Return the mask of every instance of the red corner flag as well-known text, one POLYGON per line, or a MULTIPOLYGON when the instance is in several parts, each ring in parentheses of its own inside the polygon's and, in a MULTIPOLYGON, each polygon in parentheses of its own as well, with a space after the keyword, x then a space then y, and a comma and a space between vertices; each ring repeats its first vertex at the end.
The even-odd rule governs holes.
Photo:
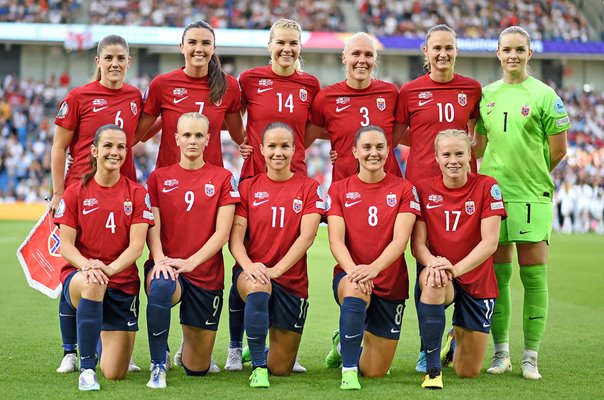
POLYGON ((57 298, 61 291, 62 287, 59 277, 62 266, 69 263, 60 255, 60 233, 59 228, 52 223, 52 219, 47 209, 17 251, 17 256, 22 267, 29 285, 33 288, 52 298, 57 298))

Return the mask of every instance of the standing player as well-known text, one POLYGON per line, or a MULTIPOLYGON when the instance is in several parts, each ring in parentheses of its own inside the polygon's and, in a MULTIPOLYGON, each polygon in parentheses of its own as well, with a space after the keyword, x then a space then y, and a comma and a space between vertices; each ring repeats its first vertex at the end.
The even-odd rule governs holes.
POLYGON ((337 156, 334 163, 332 181, 335 182, 353 175, 357 172, 358 164, 350 150, 354 145, 354 137, 359 128, 371 125, 380 127, 386 134, 388 147, 391 153, 386 161, 385 170, 397 176, 403 176, 393 153, 393 145, 399 144, 402 134, 401 126, 395 127, 395 115, 397 99, 397 90, 394 84, 371 78, 376 62, 377 52, 374 41, 368 34, 360 32, 353 35, 346 42, 342 55, 342 61, 346 68, 346 79, 321 90, 312 105, 311 124, 305 145, 309 146, 318 137, 329 139, 333 150, 337 156), (325 128, 327 136, 322 135, 325 128))
MULTIPOLYGON (((246 129, 246 137, 253 149, 251 156, 244 161, 241 173, 242 179, 265 173, 266 169, 265 160, 259 149, 263 129, 272 122, 284 122, 293 129, 295 137, 294 144, 296 149, 291 162, 292 171, 306 174, 304 138, 312 101, 320 89, 320 84, 314 76, 301 71, 300 58, 302 29, 297 22, 287 19, 280 19, 271 26, 268 46, 271 56, 271 64, 246 71, 240 75, 239 82, 242 92, 244 105, 248 113, 246 129)), ((242 370, 241 353, 243 335, 243 303, 236 292, 236 288, 233 284, 229 298, 229 324, 231 338, 225 370, 242 370)), ((297 361, 293 372, 306 372, 304 368, 297 361)))
POLYGON ((182 365, 188 376, 205 376, 210 368, 211 356, 222 307, 222 293, 224 286, 224 267, 221 249, 227 242, 239 196, 232 174, 224 169, 205 162, 204 152, 209 141, 209 120, 197 112, 182 114, 177 123, 176 143, 181 153, 180 163, 154 170, 149 177, 148 185, 156 226, 149 231, 149 246, 152 258, 146 266, 146 288, 148 295, 147 315, 149 344, 152 364, 151 377, 146 386, 153 388, 166 388, 166 373, 165 358, 170 325, 170 307, 182 301, 180 313, 184 339, 182 365))
POLYGON ((268 370, 274 375, 288 375, 292 372, 299 346, 308 308, 308 283, 306 259, 306 252, 313 243, 324 208, 320 184, 302 174, 291 172, 291 161, 295 150, 293 129, 284 123, 276 122, 267 126, 262 135, 260 150, 265 158, 267 172, 240 182, 241 203, 237 207, 229 244, 231 252, 237 263, 233 270, 233 281, 239 295, 245 302, 244 322, 253 370, 250 380, 250 387, 269 387, 268 370), (270 350, 265 354, 266 333, 270 334, 270 350))
POLYGON ((333 183, 328 193, 332 203, 328 213, 328 221, 330 248, 338 264, 334 269, 333 289, 335 298, 340 307, 339 331, 334 332, 332 349, 325 359, 327 367, 336 368, 343 363, 341 389, 359 389, 358 372, 367 377, 384 377, 389 369, 394 355, 400 334, 405 301, 408 296, 408 274, 403 254, 420 208, 414 186, 402 178, 386 172, 384 168, 389 152, 387 136, 381 128, 371 125, 359 129, 354 138, 353 154, 358 163, 359 172, 345 179, 333 183))
POLYGON ((501 221, 506 216, 499 186, 494 178, 470 173, 470 138, 464 130, 449 129, 438 133, 434 143, 436 158, 441 170, 441 176, 423 179, 416 185, 423 212, 414 228, 412 239, 412 251, 415 258, 424 266, 418 277, 421 296, 418 305, 418 317, 421 336, 426 350, 427 372, 422 383, 422 388, 443 388, 440 357, 441 341, 445 325, 445 307, 455 301, 453 320, 456 349, 454 355, 454 366, 459 377, 473 378, 479 375, 486 350, 491 321, 497 290, 497 284, 491 255, 496 251, 501 221))
MULTIPOLYGON (((427 32, 422 48, 424 56, 424 65, 428 73, 402 86, 399 94, 396 120, 406 132, 401 143, 411 147, 405 175, 413 184, 425 178, 441 175, 439 167, 433 156, 433 144, 438 132, 447 129, 457 129, 466 131, 472 136, 475 122, 479 115, 479 105, 481 93, 480 83, 473 79, 456 74, 454 70, 457 53, 456 33, 446 25, 436 25, 427 32)), ((416 368, 420 372, 426 372, 425 352, 421 348, 416 368)), ((415 290, 415 300, 417 305, 419 293, 417 280, 415 290)), ((476 171, 476 162, 471 160, 472 171, 476 171)), ((422 266, 417 265, 417 274, 422 266)))
POLYGON ((144 247, 148 226, 153 224, 153 215, 150 209, 148 194, 142 186, 120 175, 120 167, 124 164, 128 145, 127 134, 118 125, 108 124, 101 127, 96 131, 91 149, 91 160, 92 170, 79 182, 68 187, 56 210, 55 222, 61 228, 61 254, 70 264, 63 267, 61 271, 63 290, 67 303, 76 310, 77 335, 80 352, 80 366, 79 389, 85 391, 100 389, 96 376, 96 348, 101 338, 103 354, 99 354, 101 368, 106 379, 123 379, 126 375, 134 344, 135 333, 138 329, 138 296, 140 284, 136 262, 144 247))
POLYGON ((136 134, 137 139, 149 139, 146 135, 161 114, 162 134, 156 167, 168 166, 180 162, 180 153, 172 135, 176 130, 178 118, 183 114, 189 112, 197 112, 208 117, 210 124, 210 140, 204 157, 205 161, 217 166, 223 166, 220 133, 224 121, 233 139, 238 144, 243 143, 244 137, 243 125, 240 113, 241 105, 241 94, 236 79, 222 71, 220 61, 215 52, 215 34, 210 25, 203 21, 195 21, 186 26, 183 33, 180 48, 185 60, 184 67, 156 77, 152 80, 145 94, 145 103, 136 134))
MULTIPOLYGON (((142 97, 138 89, 124 82, 125 75, 131 63, 128 44, 121 36, 111 35, 102 39, 97 46, 96 69, 92 82, 72 90, 63 101, 55 120, 55 129, 51 155, 51 164, 53 187, 53 197, 50 204, 50 210, 56 210, 66 188, 80 181, 83 174, 90 172, 89 155, 95 132, 100 126, 111 123, 123 129, 127 136, 127 151, 121 174, 136 182, 136 173, 131 150, 134 143, 135 132, 141 109, 142 97), (74 160, 65 175, 66 150, 74 160)), ((75 310, 68 306, 62 293, 59 304, 59 313, 64 352, 64 357, 57 371, 63 373, 76 371, 76 331, 75 310)), ((131 364, 132 370, 139 371, 138 366, 131 364)))
POLYGON ((512 369, 509 353, 509 330, 511 315, 510 282, 512 271, 513 243, 516 243, 521 280, 524 287, 523 327, 524 333, 524 352, 521 370, 525 379, 541 379, 537 364, 538 351, 544 333, 548 306, 547 275, 547 255, 553 220, 553 209, 552 200, 554 188, 550 173, 566 155, 567 131, 571 125, 563 103, 553 89, 529 75, 527 65, 532 55, 529 34, 522 27, 514 26, 505 29, 499 36, 497 54, 503 70, 503 79, 484 87, 480 108, 480 119, 476 127, 478 143, 476 149, 477 158, 485 152, 480 172, 495 177, 500 184, 509 218, 502 223, 498 249, 494 255, 494 259, 499 291, 499 296, 493 317, 492 328, 495 352, 489 373, 501 374, 512 369))

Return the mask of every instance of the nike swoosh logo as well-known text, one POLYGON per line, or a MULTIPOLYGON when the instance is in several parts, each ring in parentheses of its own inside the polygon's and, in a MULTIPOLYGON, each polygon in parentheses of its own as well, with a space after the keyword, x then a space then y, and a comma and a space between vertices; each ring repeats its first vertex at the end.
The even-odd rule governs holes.
POLYGON ((165 188, 165 186, 162 190, 163 193, 167 193, 172 191, 178 188, 178 185, 177 187, 165 188))
POLYGON ((257 206, 265 203, 269 201, 269 199, 265 199, 267 200, 259 201, 254 200, 253 205, 253 206, 257 206))
POLYGON ((100 208, 98 207, 91 209, 83 209, 82 212, 85 216, 86 215, 92 212, 97 210, 98 209, 100 208))
POLYGON ((95 113, 105 109, 109 106, 106 106, 98 108, 96 106, 94 107, 93 108, 93 112, 95 112, 95 113))
POLYGON ((177 104, 190 97, 188 96, 184 97, 179 99, 173 98, 173 103, 176 104, 177 104))
POLYGON ((529 317, 529 320, 543 319, 545 317, 541 317, 540 316, 536 317, 529 317))
POLYGON ((294 326, 294 328, 298 329, 303 328, 303 325, 301 325, 297 323, 295 323, 294 326))
POLYGON ((522 235, 532 232, 530 231, 521 231, 523 230, 519 231, 519 234, 522 235))
POLYGON ((153 336, 157 337, 158 336, 159 336, 164 333, 167 332, 167 329, 165 329, 157 333, 153 333, 153 336))
POLYGON ((490 327, 492 325, 489 323, 483 323, 483 327, 486 328, 490 327))
POLYGON ((360 336, 363 334, 359 333, 361 334, 351 335, 353 336, 345 335, 346 340, 347 339, 352 339, 360 336))
POLYGON ((361 202, 362 201, 358 201, 354 202, 349 202, 351 203, 347 202, 345 203, 345 207, 348 208, 352 206, 361 202))
POLYGON ((128 327, 136 325, 138 323, 135 321, 129 321, 127 322, 127 326, 130 326, 128 327))
POLYGON ((229 311, 232 312, 241 312, 245 310, 241 309, 230 309, 229 307, 229 311))
POLYGON ((336 107, 336 113, 338 113, 352 106, 350 105, 346 105, 348 106, 341 107, 337 106, 339 107, 336 107))
POLYGON ((268 91, 275 89, 271 87, 272 88, 263 88, 265 89, 258 88, 257 91, 258 94, 268 91))
POLYGON ((420 107, 434 100, 435 99, 431 99, 429 100, 421 101, 420 100, 418 104, 420 107))
POLYGON ((427 204, 426 207, 427 209, 431 209, 440 207, 444 204, 434 204, 436 205, 431 204, 427 204))
POLYGON ((433 349, 427 349, 426 352, 427 353, 429 354, 434 352, 438 350, 437 348, 433 349))
POLYGON ((494 111, 495 110, 489 110, 491 111, 487 111, 487 115, 488 115, 494 111))
POLYGON ((253 337, 251 337, 247 336, 247 339, 250 340, 250 339, 252 340, 256 340, 259 338, 253 337))
POLYGON ((400 330, 397 330, 393 328, 391 328, 391 333, 396 334, 396 333, 400 333, 400 330))
POLYGON ((206 320, 205 323, 207 325, 214 325, 218 322, 213 321, 215 322, 212 322, 208 320, 206 320))
POLYGON ((76 315, 67 314, 59 313, 59 316, 62 317, 75 317, 76 315))

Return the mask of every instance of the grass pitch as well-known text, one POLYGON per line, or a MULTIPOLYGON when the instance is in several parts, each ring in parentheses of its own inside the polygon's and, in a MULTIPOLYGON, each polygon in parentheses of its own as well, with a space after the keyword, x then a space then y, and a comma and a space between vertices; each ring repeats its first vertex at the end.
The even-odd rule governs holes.
MULTIPOLYGON (((248 387, 249 366, 242 372, 223 372, 203 378, 188 378, 180 367, 168 372, 168 388, 159 392, 147 388, 149 355, 146 336, 145 295, 141 299, 141 320, 133 357, 144 371, 129 374, 126 380, 118 382, 107 381, 99 374, 101 393, 79 393, 77 387, 77 374, 59 374, 54 372, 63 356, 57 314, 59 300, 52 300, 29 288, 15 255, 16 249, 33 226, 33 222, 0 222, 0 250, 3 284, 0 293, 1 316, 0 323, 0 399, 29 399, 112 398, 133 400, 162 398, 257 399, 283 399, 298 398, 329 399, 346 397, 392 399, 408 398, 453 399, 515 399, 602 398, 604 394, 603 372, 604 306, 602 291, 604 276, 601 270, 603 237, 593 235, 553 236, 549 262, 550 304, 548 325, 539 360, 540 371, 544 377, 541 381, 524 381, 519 370, 522 353, 522 289, 516 267, 512 284, 513 312, 511 335, 511 350, 514 372, 503 376, 491 376, 484 373, 476 380, 459 380, 451 369, 444 370, 445 390, 435 392, 419 388, 421 377, 414 369, 419 344, 417 324, 413 302, 408 301, 403 321, 403 328, 391 375, 383 379, 361 379, 362 391, 355 393, 343 393, 339 389, 340 371, 323 369, 324 357, 330 346, 331 333, 337 326, 339 315, 331 290, 333 260, 329 252, 326 229, 322 227, 309 255, 310 305, 299 357, 309 373, 283 377, 271 377, 271 388, 267 390, 253 390, 248 387)), ((219 366, 224 366, 228 341, 227 299, 232 261, 227 251, 227 276, 225 302, 214 354, 219 366)), ((179 344, 178 313, 174 310, 169 344, 175 351, 179 344)), ((408 256, 408 263, 413 277, 415 262, 408 256)), ((488 358, 493 351, 489 343, 488 358)))

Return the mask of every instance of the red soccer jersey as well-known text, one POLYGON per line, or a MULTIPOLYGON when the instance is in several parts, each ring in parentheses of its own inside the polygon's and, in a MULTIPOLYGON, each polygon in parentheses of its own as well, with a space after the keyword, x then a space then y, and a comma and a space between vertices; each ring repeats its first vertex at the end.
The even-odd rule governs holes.
POLYGON ((313 124, 327 129, 333 150, 337 151, 338 157, 334 164, 332 181, 335 182, 357 173, 358 163, 352 153, 355 133, 363 126, 374 125, 381 127, 385 131, 390 149, 391 149, 385 167, 386 171, 397 176, 403 176, 393 152, 392 139, 392 132, 395 120, 397 97, 397 89, 393 84, 378 80, 372 80, 371 85, 364 89, 354 89, 350 87, 343 81, 327 87, 321 90, 313 102, 311 120, 313 124))
MULTIPOLYGON (((399 95, 396 122, 407 125, 409 129, 411 148, 406 169, 406 178, 414 183, 424 178, 441 175, 439 167, 435 160, 434 149, 434 140, 439 132, 446 129, 459 129, 468 132, 468 120, 478 118, 481 95, 481 85, 476 80, 455 74, 453 80, 446 83, 435 82, 427 74, 402 86, 399 95)), ((476 171, 476 160, 472 158, 471 165, 472 171, 476 171)))
MULTIPOLYGON (((207 163, 201 168, 196 170, 185 170, 178 164, 155 169, 150 175, 147 183, 152 207, 158 207, 160 212, 161 240, 163 251, 167 257, 186 259, 198 251, 216 231, 216 218, 219 207, 239 202, 239 195, 233 175, 223 168, 207 163)), ((183 275, 196 285, 208 290, 222 290, 224 286, 224 264, 221 250, 191 271, 183 275)))
MULTIPOLYGON (((109 187, 102 187, 92 178, 84 189, 81 181, 67 188, 55 214, 54 224, 64 224, 77 230, 75 246, 86 259, 98 259, 107 265, 117 259, 126 249, 129 245, 130 226, 134 224, 146 223, 152 226, 153 221, 148 194, 144 187, 122 176, 116 185, 109 187)), ((108 287, 120 290, 131 295, 138 295, 140 284, 136 264, 132 264, 120 272, 110 277, 108 287)), ((75 268, 68 264, 61 269, 61 280, 64 284, 66 278, 75 268)))
POLYGON ((265 161, 260 151, 262 132, 271 122, 284 122, 292 127, 295 137, 295 150, 292 162, 292 170, 306 174, 304 137, 307 123, 310 114, 311 104, 320 89, 320 85, 317 79, 313 76, 304 72, 296 72, 292 75, 287 77, 276 75, 269 65, 252 69, 244 72, 240 75, 239 80, 243 98, 243 104, 247 106, 247 125, 246 130, 248 142, 254 149, 252 156, 244 161, 241 174, 242 177, 250 177, 266 172, 265 161))
MULTIPOLYGON (((429 178, 420 181, 417 188, 423 213, 420 219, 426 223, 427 235, 430 250, 433 255, 445 257, 454 265, 468 255, 481 240, 481 223, 482 219, 492 216, 498 215, 505 219, 506 215, 500 189, 495 179, 488 176, 476 174, 469 174, 467 183, 462 188, 452 189, 445 187, 441 176, 429 178)), ((466 292, 477 298, 496 298, 499 294, 491 256, 480 265, 471 271, 460 276, 455 279, 466 292)))
MULTIPOLYGON (((355 264, 369 264, 378 258, 392 240, 395 222, 398 214, 403 213, 412 213, 420 216, 420 207, 412 184, 400 177, 389 174, 380 182, 371 184, 363 183, 356 174, 343 180, 333 183, 329 190, 329 196, 331 200, 331 208, 326 212, 328 216, 339 216, 343 218, 346 225, 345 242, 355 264)), ((394 300, 400 300, 408 298, 408 272, 403 254, 398 259, 385 269, 373 280, 374 286, 373 292, 382 298, 394 300)), ((334 269, 334 276, 343 270, 337 264, 334 269)))
MULTIPOLYGON (((240 183, 241 203, 237 206, 236 214, 247 219, 247 227, 249 239, 246 247, 249 258, 254 262, 262 262, 266 267, 271 268, 284 257, 300 234, 300 228, 302 217, 307 214, 315 213, 324 215, 324 206, 322 196, 322 190, 318 182, 301 174, 297 173, 287 181, 272 181, 265 173, 245 180, 240 183)), ((296 296, 304 298, 308 298, 308 283, 306 257, 306 253, 300 260, 275 281, 287 291, 296 296)))
POLYGON ((139 90, 131 85, 125 84, 119 89, 110 89, 101 85, 97 80, 72 90, 64 100, 55 119, 55 124, 75 132, 68 150, 74 162, 69 168, 65 180, 65 188, 78 181, 82 176, 90 171, 90 147, 93 143, 94 135, 98 128, 106 124, 114 124, 123 128, 127 136, 127 146, 128 150, 125 161, 121 169, 121 174, 136 182, 136 172, 131 149, 133 144, 134 138, 142 103, 142 96, 139 90))
POLYGON ((176 130, 178 119, 182 114, 189 112, 198 112, 206 116, 209 120, 209 127, 210 139, 204 154, 205 161, 217 166, 223 166, 220 136, 225 114, 239 112, 241 108, 241 93, 236 79, 226 74, 227 84, 227 89, 222 99, 216 102, 210 102, 210 89, 207 76, 200 78, 194 78, 186 75, 182 67, 171 72, 155 77, 151 82, 145 94, 144 112, 155 117, 162 116, 162 136, 156 164, 158 168, 178 163, 180 159, 180 152, 174 137, 176 130))

